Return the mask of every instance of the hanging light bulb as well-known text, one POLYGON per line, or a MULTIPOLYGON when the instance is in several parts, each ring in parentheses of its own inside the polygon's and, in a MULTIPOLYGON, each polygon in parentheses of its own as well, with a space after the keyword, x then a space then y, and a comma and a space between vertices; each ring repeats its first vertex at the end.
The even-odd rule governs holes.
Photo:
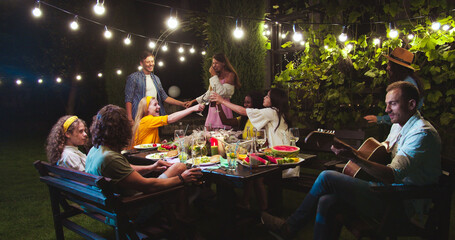
POLYGON ((17 79, 16 81, 16 85, 20 86, 21 84, 22 86, 22 80, 21 79, 17 79))
POLYGON ((158 66, 163 67, 161 66, 165 66, 164 65, 163 61, 159 61, 158 64, 158 66))
POLYGON ((43 78, 42 80, 41 78, 37 80, 38 84, 42 84, 43 82, 43 78))
POLYGON ((112 32, 109 31, 106 25, 105 28, 104 36, 106 39, 110 39, 112 36, 112 32))
POLYGON ((179 60, 182 62, 186 61, 185 60, 185 57, 184 56, 180 56, 179 60))
POLYGON ((195 52, 194 46, 192 46, 190 50, 189 50, 191 54, 194 54, 195 52))
POLYGON ((412 40, 414 37, 415 36, 411 33, 407 35, 407 38, 410 40, 412 40))
POLYGON ((95 14, 99 15, 103 15, 105 12, 104 4, 104 0, 103 0, 101 4, 99 0, 96 1, 98 2, 94 5, 93 9, 95 13, 95 14))
POLYGON ((103 74, 101 72, 97 74, 98 78, 102 78, 103 76, 103 74))
POLYGON ((126 38, 124 40, 124 44, 128 46, 129 45, 131 44, 131 36, 129 33, 126 38))
POLYGON ((294 33, 293 38, 294 42, 298 42, 302 40, 302 38, 303 38, 301 33, 295 31, 295 23, 293 26, 293 31, 294 33))
POLYGON ((442 30, 447 31, 451 28, 450 27, 448 24, 446 24, 442 26, 442 30))
POLYGON ((347 40, 346 27, 344 26, 343 25, 342 32, 339 36, 338 38, 340 42, 345 42, 347 40))
POLYGON ((42 11, 40 9, 40 2, 41 1, 37 0, 35 4, 35 6, 33 10, 32 11, 32 15, 36 18, 38 18, 42 16, 42 11))
POLYGON ((171 15, 167 21, 167 24, 168 28, 173 29, 177 28, 178 24, 178 22, 177 18, 172 16, 172 7, 171 9, 170 12, 171 10, 170 15, 171 15))
POLYGON ((150 40, 148 44, 148 47, 152 49, 154 49, 156 47, 156 43, 154 41, 150 40))
POLYGON ((57 83, 61 83, 62 81, 63 80, 59 77, 57 77, 56 80, 57 83))
POLYGON ((138 68, 138 71, 140 71, 142 70, 142 66, 138 66, 137 70, 138 68))
POLYGON ((440 23, 436 21, 437 22, 433 22, 431 26, 431 28, 435 31, 439 30, 441 26, 441 24, 440 23))
POLYGON ((82 76, 81 75, 77 75, 76 78, 77 82, 78 81, 82 80, 82 76))
POLYGON ((166 44, 162 47, 162 51, 166 52, 168 49, 167 44, 166 44))
POLYGON ((184 49, 181 45, 178 49, 179 54, 180 53, 184 53, 184 49))
POLYGON ((116 71, 117 75, 121 75, 122 74, 122 70, 119 69, 116 71))
POLYGON ((244 33, 244 31, 240 28, 239 28, 237 24, 238 20, 236 20, 236 27, 234 31, 233 32, 234 37, 237 39, 241 39, 243 37, 244 33))
POLYGON ((76 15, 73 20, 70 24, 70 28, 75 31, 79 29, 78 18, 78 16, 76 15))
POLYGON ((374 40, 373 38, 373 44, 375 45, 379 45, 380 43, 380 39, 379 38, 375 38, 374 40))
POLYGON ((349 53, 353 48, 353 45, 351 44, 347 44, 345 47, 349 53))
POLYGON ((206 51, 202 51, 201 53, 202 55, 206 55, 206 51))
POLYGON ((286 37, 286 33, 282 33, 281 36, 282 39, 285 39, 286 37))
POLYGON ((392 23, 389 23, 389 30, 390 28, 389 34, 389 38, 392 38, 393 39, 398 37, 398 31, 394 28, 392 28, 392 23))
POLYGON ((304 46, 305 45, 305 41, 302 40, 300 43, 301 46, 304 46))

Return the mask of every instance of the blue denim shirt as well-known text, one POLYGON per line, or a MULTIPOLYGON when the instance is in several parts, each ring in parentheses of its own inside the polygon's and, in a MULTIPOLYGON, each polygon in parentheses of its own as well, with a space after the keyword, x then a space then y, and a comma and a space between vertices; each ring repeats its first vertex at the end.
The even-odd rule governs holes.
MULTIPOLYGON (((125 102, 132 102, 132 116, 134 120, 136 114, 138 105, 141 99, 145 97, 146 89, 146 77, 144 71, 140 71, 130 74, 127 78, 125 90, 125 102)), ((163 103, 168 97, 168 96, 164 90, 160 81, 159 77, 152 73, 150 75, 155 86, 157 90, 157 99, 160 106, 160 116, 166 115, 163 103)))
MULTIPOLYGON (((387 115, 380 116, 376 116, 377 118, 377 123, 380 124, 386 124, 390 125, 392 124, 389 116, 386 114, 387 115)), ((418 88, 417 82, 410 76, 408 76, 403 80, 410 83, 411 83, 418 88)), ((418 103, 417 109, 420 110, 423 105, 423 101, 424 99, 422 95, 418 103)))

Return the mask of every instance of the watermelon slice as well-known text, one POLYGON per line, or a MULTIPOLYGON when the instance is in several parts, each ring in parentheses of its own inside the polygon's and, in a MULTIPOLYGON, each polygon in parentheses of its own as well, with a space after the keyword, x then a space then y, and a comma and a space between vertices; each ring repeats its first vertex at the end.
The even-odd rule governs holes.
POLYGON ((297 156, 300 150, 300 148, 295 146, 281 145, 276 146, 272 147, 272 151, 276 156, 281 157, 288 157, 288 158, 297 156))
POLYGON ((271 155, 266 155, 267 158, 271 163, 276 164, 277 164, 277 160, 282 158, 277 157, 269 156, 271 155))
POLYGON ((250 158, 254 159, 264 164, 265 165, 267 164, 267 160, 264 159, 260 157, 256 154, 255 153, 251 153, 250 156, 250 158))

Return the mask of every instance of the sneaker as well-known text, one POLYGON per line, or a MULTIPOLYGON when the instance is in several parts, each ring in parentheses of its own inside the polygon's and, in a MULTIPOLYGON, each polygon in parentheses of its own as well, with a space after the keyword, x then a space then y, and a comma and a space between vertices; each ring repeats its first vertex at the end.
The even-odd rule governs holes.
POLYGON ((292 238, 292 234, 290 233, 288 225, 284 219, 277 217, 274 216, 266 212, 262 212, 261 217, 261 221, 271 232, 276 238, 281 239, 288 239, 292 238))

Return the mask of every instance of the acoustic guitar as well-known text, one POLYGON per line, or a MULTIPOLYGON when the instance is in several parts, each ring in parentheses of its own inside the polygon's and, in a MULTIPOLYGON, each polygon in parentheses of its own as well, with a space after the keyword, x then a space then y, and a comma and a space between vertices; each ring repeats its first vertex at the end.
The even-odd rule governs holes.
MULTIPOLYGON (((367 160, 385 165, 391 162, 391 157, 386 145, 382 143, 371 137, 364 141, 364 143, 357 149, 354 148, 346 143, 335 137, 334 131, 319 130, 310 132, 305 139, 305 144, 324 149, 330 149, 330 145, 331 146, 337 143, 342 145, 353 151, 357 155, 367 160)), ((369 181, 379 181, 367 173, 363 170, 356 164, 350 160, 349 160, 343 169, 342 173, 357 178, 363 179, 369 181)))

